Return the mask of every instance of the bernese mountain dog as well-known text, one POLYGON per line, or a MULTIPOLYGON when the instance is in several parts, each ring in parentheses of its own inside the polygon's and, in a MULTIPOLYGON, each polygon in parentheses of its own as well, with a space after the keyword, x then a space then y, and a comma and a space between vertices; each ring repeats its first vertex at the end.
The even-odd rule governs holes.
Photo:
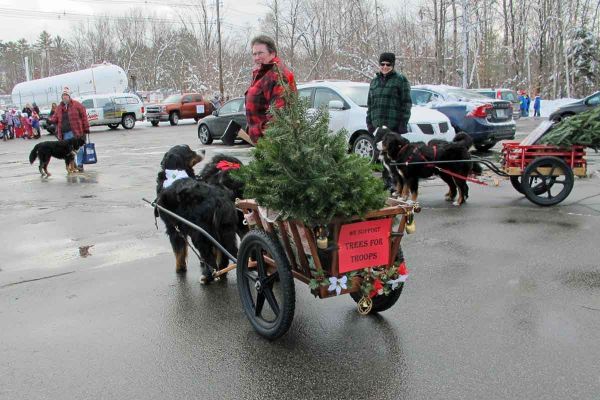
POLYGON ((410 197, 413 201, 417 202, 419 179, 427 178, 436 174, 448 185, 449 189, 445 196, 446 201, 452 201, 454 205, 461 206, 469 196, 469 189, 466 180, 459 177, 467 177, 473 172, 481 172, 481 168, 477 162, 464 162, 435 164, 436 161, 471 160, 469 149, 473 143, 472 137, 465 133, 458 133, 451 142, 440 140, 432 140, 427 144, 420 142, 411 143, 401 135, 393 132, 385 127, 378 129, 377 136, 382 137, 382 141, 377 145, 380 152, 380 158, 385 168, 393 178, 396 188, 396 193, 406 200, 410 197), (451 175, 442 170, 451 171, 451 175), (419 163, 414 165, 410 163, 419 163))
POLYGON ((68 173, 78 172, 75 163, 76 151, 85 144, 85 139, 81 138, 71 138, 73 139, 54 141, 47 141, 36 144, 31 151, 29 157, 30 164, 33 164, 37 157, 39 160, 39 171, 42 177, 48 177, 52 175, 48 172, 48 166, 51 159, 53 157, 64 160, 67 172, 68 173))

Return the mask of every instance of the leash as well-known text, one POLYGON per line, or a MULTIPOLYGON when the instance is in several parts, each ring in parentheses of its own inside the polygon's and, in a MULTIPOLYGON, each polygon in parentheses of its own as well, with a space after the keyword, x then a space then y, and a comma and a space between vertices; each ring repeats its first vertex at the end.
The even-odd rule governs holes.
POLYGON ((487 183, 477 179, 461 175, 440 167, 434 166, 434 168, 441 172, 445 173, 451 176, 467 181, 475 183, 486 186, 488 186, 488 184, 487 183))

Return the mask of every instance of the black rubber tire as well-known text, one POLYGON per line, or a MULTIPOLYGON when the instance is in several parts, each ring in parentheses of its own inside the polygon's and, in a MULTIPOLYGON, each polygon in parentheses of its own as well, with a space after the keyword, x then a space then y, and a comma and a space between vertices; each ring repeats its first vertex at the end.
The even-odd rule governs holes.
POLYGON ((524 194, 524 192, 521 185, 521 176, 510 176, 510 181, 514 189, 518 191, 519 193, 524 194))
MULTIPOLYGON (((385 311, 392 307, 397 301, 401 294, 403 289, 404 283, 400 283, 399 286, 388 295, 378 295, 372 298, 373 304, 369 314, 377 313, 385 311)), ((357 304, 363 296, 362 291, 358 291, 349 294, 357 304)))
POLYGON ((135 127, 136 121, 135 116, 131 114, 127 114, 122 117, 122 123, 123 128, 128 129, 132 129, 135 127))
POLYGON ((540 157, 531 162, 524 171, 521 179, 523 191, 525 195, 531 202, 540 206, 550 206, 555 205, 563 201, 570 193, 574 185, 574 177, 572 169, 567 165, 565 161, 556 157, 540 157), (556 196, 552 194, 552 188, 558 186, 562 187, 556 196), (549 174, 544 175, 538 170, 541 168, 550 168, 549 174), (552 172, 557 169, 562 169, 562 174, 558 176, 553 176, 552 172))
POLYGON ((493 144, 486 143, 488 144, 474 144, 475 149, 479 152, 486 152, 490 150, 496 143, 491 143, 493 144))
POLYGON ((108 127, 113 130, 116 130, 118 128, 119 124, 117 123, 115 124, 108 124, 108 127))
POLYGON ((175 111, 176 112, 171 112, 171 114, 169 116, 169 121, 172 126, 178 125, 179 119, 179 113, 175 111))
POLYGON ((362 133, 354 141, 352 145, 352 153, 356 154, 360 156, 369 159, 372 163, 374 160, 376 147, 375 146, 374 139, 371 135, 362 133))
POLYGON ((213 138, 211 133, 209 129, 205 124, 201 124, 198 128, 198 137, 202 145, 209 145, 213 142, 213 138))
POLYGON ((157 127, 159 125, 159 121, 151 121, 151 125, 155 127, 157 127))
POLYGON ((287 332, 293 320, 295 309, 295 286, 289 262, 279 242, 263 231, 253 230, 245 235, 239 248, 237 262, 237 286, 244 312, 255 330, 266 339, 273 340, 278 338, 287 332), (273 259, 276 266, 276 271, 269 274, 262 255, 267 254, 273 259), (250 270, 248 266, 251 258, 257 260, 258 268, 250 270), (268 318, 263 315, 267 304, 273 318, 268 318), (276 284, 280 296, 279 300, 273 290, 276 284))

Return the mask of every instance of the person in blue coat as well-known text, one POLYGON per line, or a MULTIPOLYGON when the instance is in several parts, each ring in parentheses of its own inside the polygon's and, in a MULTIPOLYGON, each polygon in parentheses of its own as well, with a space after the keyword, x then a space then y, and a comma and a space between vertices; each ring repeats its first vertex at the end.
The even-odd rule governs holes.
POLYGON ((523 116, 529 117, 530 108, 531 102, 531 100, 528 94, 526 92, 524 101, 525 115, 523 116))
POLYGON ((534 110, 534 117, 540 117, 541 115, 540 110, 541 112, 541 97, 539 93, 537 93, 535 97, 533 106, 534 110))

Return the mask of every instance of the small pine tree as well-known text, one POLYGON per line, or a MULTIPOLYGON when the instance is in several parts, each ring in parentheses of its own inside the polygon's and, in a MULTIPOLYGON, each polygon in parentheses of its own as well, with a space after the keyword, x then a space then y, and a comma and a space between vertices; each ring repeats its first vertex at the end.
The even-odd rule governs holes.
POLYGON ((315 114, 309 114, 307 105, 297 94, 287 91, 286 96, 286 106, 281 109, 271 109, 273 118, 253 152, 254 160, 238 171, 237 176, 245 182, 245 197, 256 199, 260 205, 280 211, 284 218, 301 220, 311 226, 328 223, 335 216, 348 217, 354 215, 362 215, 370 210, 380 208, 385 204, 386 194, 382 182, 373 176, 368 160, 353 154, 348 154, 345 132, 330 133, 328 126, 328 111, 320 110, 315 114))
POLYGON ((558 146, 569 147, 573 145, 582 145, 592 148, 597 151, 600 147, 600 107, 596 107, 592 109, 581 113, 569 118, 564 119, 541 138, 540 143, 558 146))

